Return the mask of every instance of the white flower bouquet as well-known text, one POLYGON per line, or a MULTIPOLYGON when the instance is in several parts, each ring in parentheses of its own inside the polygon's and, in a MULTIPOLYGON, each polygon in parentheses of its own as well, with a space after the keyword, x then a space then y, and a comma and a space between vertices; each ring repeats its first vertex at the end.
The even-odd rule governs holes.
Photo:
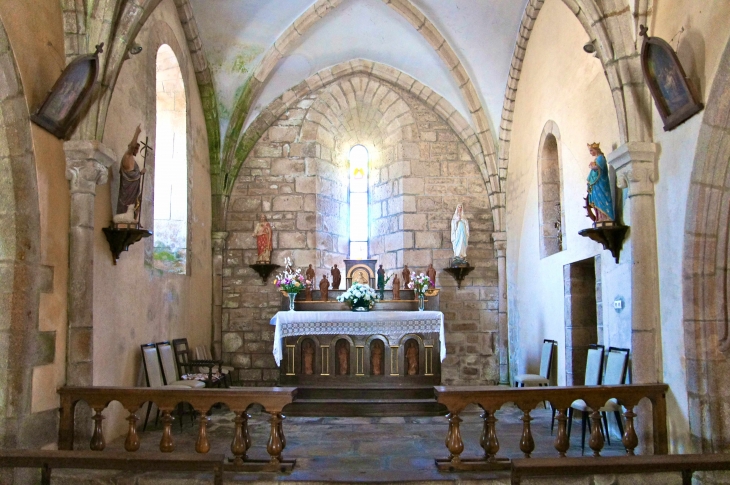
POLYGON ((378 298, 375 290, 368 285, 355 282, 349 289, 337 297, 337 301, 342 302, 347 302, 354 310, 363 309, 359 311, 366 311, 372 308, 378 298))

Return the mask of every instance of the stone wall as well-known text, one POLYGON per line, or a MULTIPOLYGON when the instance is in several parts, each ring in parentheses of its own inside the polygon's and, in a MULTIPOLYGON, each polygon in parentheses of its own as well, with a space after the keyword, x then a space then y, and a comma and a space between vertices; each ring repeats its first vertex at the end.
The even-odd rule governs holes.
POLYGON ((441 305, 446 317, 447 358, 443 366, 444 383, 492 383, 498 381, 498 365, 494 350, 497 327, 497 269, 491 240, 492 218, 484 182, 475 161, 459 136, 430 105, 408 92, 367 74, 343 77, 305 95, 268 128, 244 163, 231 196, 227 221, 228 241, 223 273, 223 357, 237 368, 237 379, 247 385, 272 385, 279 374, 272 355, 273 328, 268 323, 280 305, 280 295, 270 281, 266 287, 248 266, 256 260, 255 238, 251 236, 258 214, 265 213, 274 226, 272 263, 282 264, 284 257, 291 256, 296 266, 313 265, 319 277, 337 263, 341 268, 348 252, 347 157, 351 146, 363 143, 370 155, 370 257, 380 260, 387 272, 401 271, 405 263, 414 271, 424 271, 430 262, 437 268, 445 268, 452 253, 450 241, 450 220, 458 202, 464 202, 471 229, 469 259, 477 268, 458 291, 451 276, 437 277, 437 285, 442 288, 441 305))

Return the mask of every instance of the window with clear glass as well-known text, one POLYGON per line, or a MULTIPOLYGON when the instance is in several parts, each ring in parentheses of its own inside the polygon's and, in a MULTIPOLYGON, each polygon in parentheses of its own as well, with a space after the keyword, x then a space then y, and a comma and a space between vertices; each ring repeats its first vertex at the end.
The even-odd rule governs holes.
POLYGON ((178 61, 171 47, 163 44, 158 50, 156 66, 156 133, 154 187, 154 239, 153 266, 163 271, 186 274, 186 267, 188 224, 188 184, 186 96, 182 74, 178 61))
POLYGON ((350 226, 350 259, 367 259, 368 255, 369 221, 368 202, 368 165, 369 157, 367 149, 361 145, 356 145, 351 148, 349 155, 349 188, 350 226))

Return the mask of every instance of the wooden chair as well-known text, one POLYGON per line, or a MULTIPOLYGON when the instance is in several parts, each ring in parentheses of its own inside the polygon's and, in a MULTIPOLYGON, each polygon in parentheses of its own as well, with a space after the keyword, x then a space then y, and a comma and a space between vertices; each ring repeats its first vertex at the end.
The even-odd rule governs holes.
MULTIPOLYGON (((584 381, 584 385, 600 385, 602 381, 602 371, 605 347, 602 345, 594 344, 590 344, 588 350, 586 362, 584 381)), ((551 427, 551 436, 553 432, 555 417, 555 409, 553 407, 551 427)), ((572 406, 568 411, 570 420, 572 420, 572 406)), ((586 415, 584 412, 583 417, 583 426, 586 426, 586 415)))
MULTIPOLYGON (((152 343, 141 345, 146 382, 148 387, 172 389, 190 389, 191 387, 187 381, 172 381, 168 384, 164 378, 156 345, 152 343)), ((144 431, 147 425, 152 403, 149 401, 143 429, 144 431)))
MULTIPOLYGON (((196 360, 205 360, 218 362, 213 357, 208 347, 204 345, 200 345, 195 347, 193 351, 193 355, 196 360)), ((233 366, 221 365, 219 366, 221 374, 228 375, 230 383, 230 377, 235 369, 233 366)))
POLYGON ((535 386, 549 386, 551 375, 554 350, 557 346, 557 341, 554 340, 544 339, 542 348, 539 374, 524 374, 518 375, 515 379, 515 387, 535 386))
POLYGON ((165 383, 172 383, 180 385, 186 385, 190 388, 202 388, 206 386, 204 381, 193 379, 181 379, 178 373, 178 367, 176 363, 172 347, 169 341, 166 341, 155 344, 159 358, 163 376, 165 383))
POLYGON ((211 387, 215 386, 220 387, 221 383, 226 387, 230 387, 227 379, 221 368, 223 362, 211 360, 192 359, 188 343, 186 337, 172 340, 172 346, 179 375, 192 374, 196 374, 196 379, 204 381, 207 387, 211 387), (217 367, 218 371, 214 372, 217 367))
MULTIPOLYGON (((603 385, 618 385, 625 384, 627 375, 629 354, 629 349, 609 347, 606 359, 605 370, 605 374, 602 381, 603 385)), ((602 431, 609 445, 610 445, 610 438, 608 430, 607 412, 613 412, 621 435, 623 435, 623 427, 621 415, 622 410, 621 407, 615 399, 610 399, 604 406, 599 409, 602 417, 602 431)), ((567 431, 569 438, 571 430, 573 410, 579 410, 582 414, 582 453, 584 453, 587 422, 588 415, 594 411, 582 400, 575 400, 571 406, 569 413, 568 429, 567 431)))

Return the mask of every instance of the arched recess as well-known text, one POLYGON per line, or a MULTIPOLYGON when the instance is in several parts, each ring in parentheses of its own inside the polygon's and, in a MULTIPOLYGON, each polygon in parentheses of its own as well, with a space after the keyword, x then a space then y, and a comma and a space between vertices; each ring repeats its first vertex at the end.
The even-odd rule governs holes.
POLYGON ((560 155, 560 134, 557 124, 553 121, 548 121, 543 130, 540 140, 538 151, 538 204, 540 251, 541 259, 566 249, 565 230, 565 216, 563 202, 562 163, 560 155))
MULTIPOLYGON (((272 47, 266 52, 260 65, 244 86, 232 113, 228 129, 224 139, 219 177, 214 175, 213 188, 214 197, 220 194, 219 207, 214 207, 214 227, 224 221, 215 214, 224 215, 226 202, 236 176, 236 168, 247 156, 253 145, 247 135, 253 130, 251 125, 242 134, 242 129, 251 107, 261 92, 264 85, 280 60, 296 47, 302 36, 314 25, 340 4, 343 0, 318 0, 281 34, 272 47)), ((496 225, 500 227, 505 198, 497 168, 496 150, 487 112, 469 75, 457 54, 435 25, 409 0, 382 0, 390 7, 404 17, 424 38, 433 48, 447 67, 458 86, 470 112, 475 128, 475 140, 480 146, 480 165, 484 165, 484 177, 496 225)), ((399 84, 399 78, 403 73, 389 66, 373 62, 372 73, 391 83, 399 84)), ((448 101, 426 87, 427 96, 434 96, 434 105, 439 102, 442 110, 449 110, 443 118, 448 119, 457 115, 463 119, 448 101)))
MULTIPOLYGON (((41 446, 53 441, 58 421, 56 410, 31 415, 32 375, 34 366, 52 363, 54 359, 55 332, 39 332, 39 304, 41 291, 52 291, 52 269, 40 265, 40 217, 35 159, 32 144, 29 114, 24 91, 12 48, 3 25, 0 20, 0 77, 3 81, 0 91, 0 196, 2 200, 0 207, 0 390, 0 442, 3 448, 31 448, 41 446)), ((13 483, 13 475, 21 483, 28 483, 18 478, 20 473, 5 468, 0 473, 0 483, 13 483)))
MULTIPOLYGON (((651 121, 651 100, 647 89, 643 82, 636 46, 637 27, 627 0, 562 0, 580 22, 596 49, 596 55, 602 64, 613 96, 621 143, 632 141, 648 141, 652 140, 651 121)), ((522 18, 508 77, 500 124, 498 164, 500 177, 504 181, 507 176, 514 109, 523 63, 533 28, 545 0, 529 0, 522 18)), ((647 19, 652 0, 638 0, 635 6, 636 18, 647 19)), ((505 227, 500 225, 499 230, 504 231, 505 227)), ((494 220, 505 221, 501 218, 494 220)))
POLYGON ((155 189, 154 205, 154 266, 164 271, 183 274, 187 273, 187 257, 189 222, 189 208, 187 122, 187 99, 183 77, 176 55, 168 44, 164 44, 157 50, 156 67, 156 133, 154 185, 155 189))
POLYGON ((703 452, 727 452, 730 447, 730 420, 725 410, 730 399, 730 389, 727 384, 727 377, 730 371, 730 121, 727 110, 730 105, 730 79, 726 75, 730 70, 730 43, 727 44, 707 101, 692 172, 686 213, 693 216, 687 218, 685 230, 683 279, 685 347, 691 435, 697 449, 703 452))
MULTIPOLYGON (((367 59, 355 59, 322 70, 291 88, 273 101, 260 113, 243 134, 234 157, 235 162, 229 170, 227 184, 229 188, 226 195, 229 196, 246 156, 266 130, 283 114, 306 96, 347 76, 355 74, 364 74, 406 90, 440 115, 449 125, 467 147, 477 163, 486 186, 490 174, 484 161, 486 158, 475 132, 464 117, 445 99, 407 74, 385 65, 367 59), (395 71, 395 76, 383 73, 395 71)), ((401 126, 391 123, 387 130, 388 132, 401 126)), ((225 212, 221 212, 221 223, 225 220, 225 212)))

